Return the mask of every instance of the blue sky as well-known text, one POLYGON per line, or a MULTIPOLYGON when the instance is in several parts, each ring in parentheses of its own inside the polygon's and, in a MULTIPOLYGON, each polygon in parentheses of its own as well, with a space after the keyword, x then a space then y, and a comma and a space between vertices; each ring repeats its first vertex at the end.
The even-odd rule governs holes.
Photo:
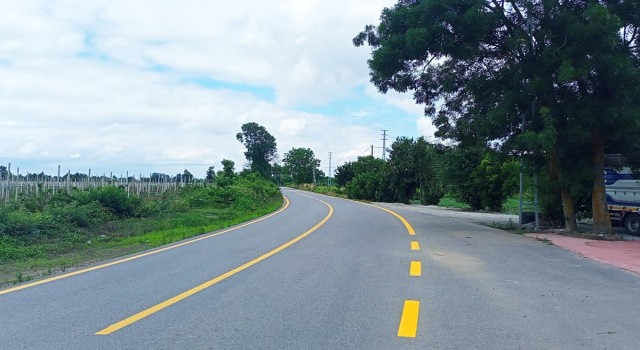
POLYGON ((422 107, 414 104, 410 96, 393 93, 381 96, 368 81, 367 61, 369 48, 355 48, 350 41, 367 24, 376 23, 382 9, 395 3, 387 0, 319 1, 266 1, 249 0, 221 5, 206 0, 170 1, 17 1, 4 1, 0 19, 0 128, 4 131, 0 141, 0 164, 12 163, 12 169, 21 168, 20 172, 56 172, 58 165, 73 172, 146 174, 153 171, 174 174, 186 169, 201 177, 211 164, 219 169, 222 158, 234 160, 238 169, 244 164, 243 147, 234 137, 244 122, 258 122, 276 137, 280 156, 293 147, 310 147, 316 154, 324 168, 328 167, 328 152, 333 154, 333 167, 358 156, 370 145, 381 146, 381 129, 387 129, 391 140, 398 136, 432 136, 433 130, 430 121, 422 116, 422 107))

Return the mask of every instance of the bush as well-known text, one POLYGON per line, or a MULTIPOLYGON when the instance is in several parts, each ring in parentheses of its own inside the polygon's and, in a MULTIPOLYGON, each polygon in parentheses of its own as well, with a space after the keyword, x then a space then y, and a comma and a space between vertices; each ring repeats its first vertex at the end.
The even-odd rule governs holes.
POLYGON ((63 222, 82 228, 91 228, 95 227, 102 222, 112 219, 112 214, 108 211, 97 202, 91 202, 84 204, 79 204, 75 202, 71 204, 63 206, 52 207, 47 210, 48 213, 52 214, 56 221, 63 222))
POLYGON ((48 213, 42 212, 31 213, 23 209, 10 211, 5 215, 2 227, 3 233, 13 237, 24 236, 30 236, 44 234, 50 234, 59 230, 60 223, 56 221, 52 215, 48 213))
POLYGON ((446 182, 448 186, 447 190, 455 195, 456 199, 469 205, 472 210, 483 210, 500 211, 506 198, 512 194, 517 183, 517 164, 512 160, 504 159, 497 152, 480 148, 453 148, 445 153, 439 176, 442 182, 446 182))
POLYGON ((109 187, 104 187, 86 190, 86 192, 78 196, 83 198, 83 204, 87 204, 91 201, 95 201, 116 216, 123 218, 139 216, 137 209, 140 205, 140 198, 133 196, 128 196, 126 191, 123 188, 107 186, 109 187))
POLYGON ((392 196, 389 187, 387 178, 383 173, 365 172, 356 175, 346 186, 346 192, 349 198, 358 199, 362 199, 372 201, 388 201, 392 196))

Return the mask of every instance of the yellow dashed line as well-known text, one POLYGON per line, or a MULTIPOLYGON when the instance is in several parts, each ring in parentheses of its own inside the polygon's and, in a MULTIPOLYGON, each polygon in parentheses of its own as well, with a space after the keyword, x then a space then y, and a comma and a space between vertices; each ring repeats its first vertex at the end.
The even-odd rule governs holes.
POLYGON ((419 312, 420 302, 413 300, 405 300, 404 306, 398 330, 398 337, 407 337, 414 338, 416 337, 418 321, 419 317, 419 312))
POLYGON ((419 261, 411 261, 410 268, 410 276, 415 277, 421 276, 421 262, 419 261))

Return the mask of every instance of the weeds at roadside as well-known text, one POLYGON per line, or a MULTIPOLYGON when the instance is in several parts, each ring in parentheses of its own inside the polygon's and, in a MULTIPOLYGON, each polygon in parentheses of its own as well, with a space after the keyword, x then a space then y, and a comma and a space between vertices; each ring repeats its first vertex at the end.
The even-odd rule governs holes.
POLYGON ((180 191, 155 198, 147 198, 131 203, 116 188, 107 193, 123 203, 132 205, 124 208, 135 214, 127 216, 116 216, 109 214, 109 210, 101 208, 98 202, 90 201, 83 207, 78 204, 92 192, 73 191, 65 196, 43 194, 39 197, 30 197, 9 206, 0 206, 0 287, 47 276, 156 247, 238 224, 275 211, 282 206, 282 197, 277 187, 266 180, 249 178, 236 178, 228 187, 186 187, 180 191))
POLYGON ((513 221, 509 220, 508 222, 496 222, 486 223, 483 225, 497 229, 503 230, 512 233, 521 235, 525 233, 525 230, 513 221))
POLYGON ((554 245, 552 241, 546 238, 541 238, 537 236, 536 235, 535 239, 542 242, 546 243, 548 245, 554 245))

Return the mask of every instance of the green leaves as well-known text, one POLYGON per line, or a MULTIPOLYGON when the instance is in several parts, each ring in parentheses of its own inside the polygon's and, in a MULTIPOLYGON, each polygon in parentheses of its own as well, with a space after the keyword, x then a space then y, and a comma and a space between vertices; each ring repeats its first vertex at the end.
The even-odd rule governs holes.
POLYGON ((315 158, 314 152, 308 148, 297 148, 293 147, 289 152, 285 153, 283 160, 284 166, 284 172, 290 174, 295 184, 314 183, 319 172, 320 160, 315 158))
POLYGON ((249 162, 251 171, 257 172, 267 179, 271 177, 271 167, 270 162, 275 158, 277 150, 277 144, 275 138, 262 126, 254 122, 242 124, 241 132, 236 135, 237 140, 244 144, 247 150, 244 154, 246 158, 249 162))
POLYGON ((416 102, 425 105, 426 114, 434 118, 438 136, 457 140, 461 147, 488 145, 508 153, 523 153, 534 156, 539 167, 548 162, 550 153, 557 153, 561 178, 568 178, 575 182, 564 187, 581 188, 589 185, 582 176, 570 176, 571 172, 588 173, 603 164, 590 164, 589 160, 602 153, 604 147, 615 147, 618 152, 628 152, 639 148, 636 135, 640 132, 640 47, 640 1, 504 1, 482 0, 423 0, 419 1, 399 1, 395 6, 382 10, 379 26, 369 26, 353 40, 358 45, 368 44, 373 48, 369 62, 371 81, 383 93, 391 89, 401 92, 412 91, 416 102), (606 142, 593 144, 593 135, 600 135, 606 142))

